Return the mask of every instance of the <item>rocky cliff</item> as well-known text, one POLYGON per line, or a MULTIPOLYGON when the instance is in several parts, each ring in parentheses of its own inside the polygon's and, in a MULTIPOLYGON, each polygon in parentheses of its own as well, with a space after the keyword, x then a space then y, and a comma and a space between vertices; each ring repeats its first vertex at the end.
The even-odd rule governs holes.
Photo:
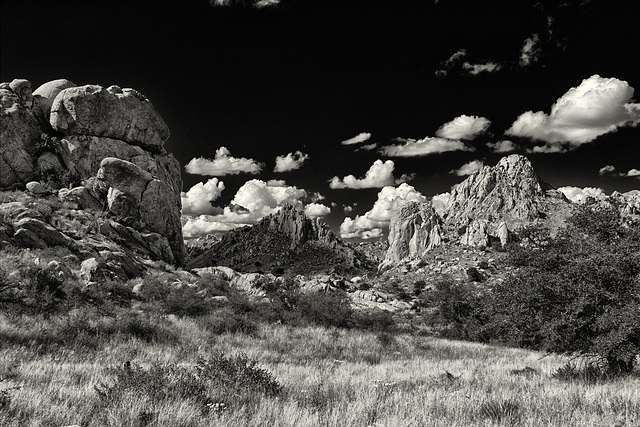
POLYGON ((518 228, 543 220, 559 217, 563 219, 569 211, 569 202, 564 196, 539 178, 528 159, 520 155, 511 155, 501 159, 495 167, 485 166, 452 189, 443 207, 436 214, 430 202, 406 204, 394 214, 390 222, 389 241, 390 246, 385 258, 384 266, 393 265, 406 257, 421 258, 427 251, 444 242, 455 243, 470 246, 488 246, 494 243, 504 245, 518 228))
POLYGON ((301 211, 287 204, 276 213, 264 218, 253 227, 244 227, 227 232, 220 241, 201 250, 194 248, 190 249, 191 258, 187 260, 186 267, 191 268, 199 268, 213 266, 226 266, 242 272, 264 272, 277 271, 281 273, 308 274, 326 272, 333 269, 374 268, 373 263, 368 263, 364 256, 339 240, 326 224, 320 222, 318 218, 310 219, 301 211))
POLYGON ((185 253, 180 219, 182 183, 178 161, 162 147, 169 136, 169 129, 150 101, 136 90, 111 86, 107 88, 96 85, 78 86, 64 79, 48 82, 33 91, 29 80, 18 79, 0 85, 0 138, 2 145, 0 152, 0 188, 11 189, 38 188, 41 196, 52 196, 78 210, 104 210, 109 220, 117 222, 119 226, 101 227, 115 238, 120 237, 124 245, 134 246, 161 260, 180 265, 184 263, 185 253), (137 233, 138 239, 133 241, 126 238, 137 233))

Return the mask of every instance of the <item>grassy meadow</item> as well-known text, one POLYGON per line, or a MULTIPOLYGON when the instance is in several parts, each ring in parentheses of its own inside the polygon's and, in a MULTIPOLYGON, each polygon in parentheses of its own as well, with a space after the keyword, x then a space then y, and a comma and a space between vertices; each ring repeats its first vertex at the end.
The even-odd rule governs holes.
MULTIPOLYGON (((152 339, 121 331, 111 334, 95 347, 82 331, 63 342, 42 340, 35 335, 46 334, 49 320, 13 318, 2 315, 0 319, 0 336, 4 340, 0 353, 0 426, 15 426, 320 426, 640 426, 640 377, 637 372, 624 378, 563 380, 554 378, 553 374, 567 363, 566 359, 535 352, 397 333, 272 324, 259 324, 251 334, 239 332, 212 334, 206 324, 214 319, 167 316, 152 322, 158 329, 152 339), (281 390, 275 395, 252 393, 240 385, 232 395, 222 395, 203 406, 187 386, 163 396, 155 396, 142 384, 133 384, 118 398, 105 402, 98 391, 114 383, 118 371, 129 360, 142 372, 150 372, 155 365, 193 368, 199 359, 217 351, 229 355, 245 354, 280 384, 281 390)), ((172 382, 172 379, 149 377, 148 381, 172 382)), ((64 333, 62 325, 50 335, 64 333)))

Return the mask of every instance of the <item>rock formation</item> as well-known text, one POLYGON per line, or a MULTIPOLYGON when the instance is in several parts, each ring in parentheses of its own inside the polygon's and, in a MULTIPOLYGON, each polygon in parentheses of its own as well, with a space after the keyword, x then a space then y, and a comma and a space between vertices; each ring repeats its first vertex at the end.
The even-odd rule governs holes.
POLYGON ((396 263, 407 257, 422 257, 425 252, 442 243, 441 230, 441 220, 433 209, 430 203, 408 202, 402 206, 392 218, 390 223, 389 236, 389 248, 386 254, 385 263, 396 263))
MULTIPOLYGON (((28 184, 32 194, 46 195, 42 188, 77 209, 105 209, 112 219, 125 227, 107 227, 113 232, 126 231, 127 236, 137 233, 138 240, 122 242, 161 260, 180 265, 184 262, 185 254, 180 218, 182 181, 178 161, 162 147, 170 134, 167 125, 146 97, 134 89, 123 89, 117 86, 103 87, 96 85, 78 86, 65 79, 55 80, 44 84, 32 92, 29 80, 16 79, 9 83, 0 83, 0 135, 2 146, 0 153, 0 188, 24 188, 28 184)), ((16 231, 25 237, 27 232, 16 231)))
POLYGON ((506 245, 513 233, 521 227, 555 215, 565 216, 565 212, 557 213, 568 206, 568 200, 561 194, 539 178, 528 159, 520 155, 511 155, 501 159, 495 167, 486 166, 453 188, 445 205, 441 210, 441 216, 435 212, 430 202, 420 204, 414 202, 406 204, 394 214, 390 223, 389 246, 383 267, 396 264, 405 258, 423 258, 426 252, 445 241, 468 246, 490 246, 493 242, 506 245))
POLYGON ((328 227, 317 219, 310 219, 301 211, 287 204, 276 213, 264 218, 253 227, 244 227, 227 232, 220 241, 200 250, 193 248, 189 251, 194 256, 187 260, 186 267, 191 268, 198 268, 214 266, 226 266, 242 272, 268 272, 273 271, 308 274, 324 272, 332 269, 375 268, 374 264, 369 266, 364 256, 340 241, 328 227))

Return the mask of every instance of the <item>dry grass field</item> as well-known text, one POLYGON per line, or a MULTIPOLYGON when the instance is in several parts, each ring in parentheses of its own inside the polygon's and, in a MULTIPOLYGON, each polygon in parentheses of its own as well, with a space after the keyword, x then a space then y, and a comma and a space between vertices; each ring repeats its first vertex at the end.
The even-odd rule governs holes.
MULTIPOLYGON (((48 341, 41 336, 61 333, 63 319, 12 318, 2 315, 0 319, 0 426, 15 426, 389 426, 640 426, 640 375, 636 372, 624 378, 563 380, 554 378, 554 373, 568 362, 565 358, 522 350, 394 333, 335 329, 315 326, 259 325, 251 335, 240 332, 213 334, 207 327, 207 319, 170 316, 152 319, 153 338, 119 331, 97 341, 80 330, 64 342, 48 341), (230 356, 244 353, 282 387, 276 394, 257 393, 240 383, 230 395, 217 394, 219 401, 210 401, 204 405, 197 398, 198 375, 189 378, 192 383, 155 395, 143 382, 153 383, 157 387, 176 382, 177 372, 194 372, 199 358, 206 358, 217 351, 230 356), (107 401, 98 391, 110 387, 127 372, 122 366, 129 360, 134 368, 129 375, 152 372, 155 365, 169 369, 140 377, 117 398, 107 401)), ((82 321, 100 322, 98 317, 82 321)))

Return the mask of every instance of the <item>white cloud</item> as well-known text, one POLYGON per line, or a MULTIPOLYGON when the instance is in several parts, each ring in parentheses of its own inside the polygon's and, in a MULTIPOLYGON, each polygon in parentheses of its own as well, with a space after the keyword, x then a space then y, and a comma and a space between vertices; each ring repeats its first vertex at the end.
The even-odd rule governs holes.
POLYGON ((217 151, 213 160, 202 158, 194 158, 185 166, 185 170, 189 173, 210 176, 221 176, 245 173, 257 174, 261 171, 264 165, 253 160, 245 158, 235 158, 230 155, 230 151, 225 147, 220 147, 217 151))
POLYGON ((473 151, 473 149, 467 146, 461 141, 442 138, 427 137, 419 140, 398 138, 395 140, 404 142, 404 144, 386 146, 379 149, 380 153, 393 157, 406 157, 423 156, 431 154, 455 151, 473 151))
MULTIPOLYGON (((272 186, 262 180, 252 179, 241 186, 230 203, 245 207, 257 220, 276 211, 274 210, 286 204, 297 206, 303 205, 300 200, 308 195, 306 191, 293 186, 282 185, 282 181, 276 181, 278 186, 272 186)), ((226 214, 227 208, 224 209, 226 214)))
POLYGON ((182 214, 210 214, 217 213, 218 208, 212 206, 209 202, 218 199, 225 188, 224 183, 216 178, 210 178, 205 185, 200 182, 191 187, 186 193, 184 192, 181 193, 182 205, 182 214))
POLYGON ((603 166, 605 167, 600 168, 599 173, 600 175, 604 175, 608 173, 615 173, 616 169, 614 166, 610 165, 603 166))
POLYGON ((445 192, 432 197, 431 202, 433 208, 441 218, 444 214, 449 202, 450 194, 449 192, 445 192))
POLYGON ((484 165, 483 161, 478 160, 474 160, 465 164, 458 169, 452 170, 448 173, 454 173, 458 176, 465 176, 470 175, 476 172, 481 169, 484 165))
POLYGON ((217 234, 225 232, 237 227, 237 224, 229 223, 225 223, 217 221, 212 221, 213 216, 207 215, 202 215, 194 218, 188 218, 182 228, 184 237, 187 238, 191 238, 209 234, 217 234))
POLYGON ((640 179, 640 170, 634 168, 625 173, 616 173, 616 168, 611 165, 607 165, 601 168, 600 167, 599 173, 600 175, 611 174, 615 176, 622 177, 636 177, 640 179))
POLYGON ((307 198, 307 192, 294 186, 290 186, 280 180, 275 180, 268 183, 261 180, 253 179, 241 186, 228 206, 224 207, 223 213, 215 215, 208 215, 193 219, 188 219, 183 228, 183 233, 189 237, 193 237, 200 234, 206 234, 205 230, 214 230, 212 232, 219 232, 245 225, 253 225, 260 221, 263 217, 276 212, 283 206, 287 204, 302 208, 302 199, 307 198), (189 235, 185 230, 186 226, 189 235))
POLYGON ((371 135, 371 133, 363 132, 355 136, 341 142, 342 145, 351 145, 361 143, 370 139, 371 135))
POLYGON ((354 175, 349 175, 341 179, 337 176, 334 176, 330 181, 329 188, 336 189, 342 189, 349 188, 353 189, 374 188, 379 188, 394 184, 394 180, 393 171, 395 166, 393 161, 388 160, 383 163, 381 160, 376 160, 366 173, 364 178, 360 179, 356 178, 354 175))
POLYGON ((314 203, 310 203, 305 206, 304 211, 305 215, 311 218, 327 216, 331 212, 330 208, 322 204, 314 203))
POLYGON ((558 188, 558 191, 562 192, 569 200, 575 203, 584 203, 587 197, 592 197, 597 199, 601 199, 606 196, 604 192, 601 188, 589 187, 582 188, 570 186, 567 186, 558 188))
POLYGON ((357 215, 354 220, 349 217, 345 218, 340 227, 340 231, 341 237, 345 239, 354 238, 360 238, 365 239, 379 237, 382 235, 382 229, 388 227, 392 215, 400 206, 406 202, 411 201, 423 202, 427 200, 422 194, 409 184, 404 183, 397 187, 388 186, 383 188, 378 194, 378 198, 371 209, 363 215, 357 215))
POLYGON ((277 161, 273 172, 285 172, 298 169, 301 167, 305 160, 306 160, 310 157, 300 151, 296 151, 295 153, 289 153, 285 156, 277 156, 275 161, 277 161))
POLYGON ((361 146, 354 151, 369 151, 373 150, 377 147, 377 143, 372 143, 370 144, 366 144, 361 146))
POLYGON ((491 123, 489 120, 483 117, 462 115, 442 125, 436 133, 436 136, 443 138, 458 140, 471 140, 480 134, 484 133, 489 127, 491 123))
POLYGON ((541 147, 536 147, 531 151, 545 153, 566 151, 577 147, 593 140, 599 136, 614 131, 619 127, 626 126, 637 126, 640 121, 640 104, 631 102, 634 90, 627 82, 613 78, 603 78, 598 75, 594 75, 582 81, 578 87, 572 88, 563 95, 552 105, 550 115, 540 111, 536 112, 528 111, 520 115, 505 134, 530 138, 548 143, 541 147))
POLYGON ((531 63, 536 62, 540 53, 539 42, 540 40, 538 34, 534 34, 529 38, 525 39, 524 45, 521 50, 519 64, 522 67, 528 67, 531 63))
POLYGON ((350 205, 343 205, 343 212, 345 213, 349 213, 353 211, 354 209, 354 207, 350 205))
POLYGON ((489 143, 487 144, 489 148, 491 148, 494 152, 499 153, 503 153, 512 152, 516 150, 516 146, 515 145, 512 141, 508 140, 504 140, 494 143, 489 143))
POLYGON ((479 63, 473 64, 469 62, 464 62, 462 66, 463 69, 473 75, 476 75, 485 72, 489 73, 498 71, 501 69, 501 65, 497 63, 493 62, 488 62, 481 64, 479 63))

